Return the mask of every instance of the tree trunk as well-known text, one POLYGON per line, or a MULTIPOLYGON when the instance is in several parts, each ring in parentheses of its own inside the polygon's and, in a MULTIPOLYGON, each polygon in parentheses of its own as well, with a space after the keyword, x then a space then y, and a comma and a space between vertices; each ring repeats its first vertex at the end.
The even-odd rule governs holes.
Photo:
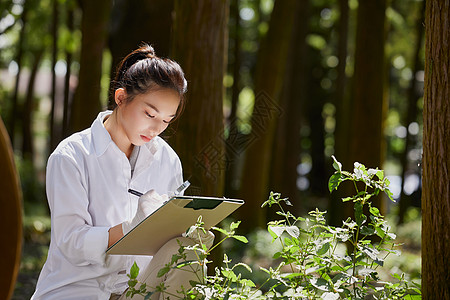
POLYGON ((111 78, 115 77, 116 68, 121 60, 129 53, 137 48, 143 41, 153 46, 157 55, 163 57, 168 57, 170 50, 170 46, 172 22, 173 0, 161 0, 157 1, 139 0, 116 0, 112 8, 110 24, 109 48, 111 51, 112 58, 111 73, 111 78))
POLYGON ((424 107, 423 114, 424 129, 423 134, 423 179, 422 202, 422 293, 423 299, 450 299, 450 220, 449 216, 450 208, 450 118, 450 88, 449 84, 450 64, 449 52, 450 20, 450 0, 426 1, 425 26, 425 57, 424 107))
POLYGON ((11 101, 12 105, 11 113, 9 117, 9 135, 11 140, 11 144, 14 149, 15 133, 15 129, 16 119, 18 119, 18 102, 19 86, 22 67, 23 47, 24 42, 25 38, 25 29, 27 25, 28 13, 28 8, 29 4, 27 2, 30 0, 25 0, 23 4, 23 8, 21 16, 21 21, 22 25, 19 33, 19 37, 17 45, 17 51, 15 59, 18 69, 16 76, 16 80, 15 82, 14 89, 11 101))
POLYGON ((269 24, 269 29, 259 48, 258 59, 256 67, 254 89, 255 97, 254 108, 251 121, 252 132, 251 132, 246 153, 240 194, 246 204, 238 211, 242 219, 247 220, 242 225, 243 230, 248 232, 255 227, 264 227, 266 219, 266 211, 260 208, 261 204, 267 199, 270 187, 269 180, 269 175, 271 164, 273 144, 278 118, 282 112, 280 105, 280 97, 285 71, 297 1, 291 0, 275 1, 273 10, 269 24))
MULTIPOLYGON (((353 113, 351 114, 350 143, 350 148, 349 152, 351 161, 356 161, 373 168, 377 167, 382 168, 385 150, 383 130, 384 116, 386 107, 385 94, 383 89, 384 85, 385 62, 384 55, 385 33, 385 20, 386 0, 374 0, 370 1, 360 1, 358 8, 356 39, 354 80, 353 84, 353 113)), ((386 211, 380 196, 373 200, 374 206, 379 207, 382 212, 386 211)))
POLYGON ((52 23, 51 27, 52 39, 52 50, 51 57, 52 55, 51 74, 51 101, 50 124, 49 126, 50 130, 50 153, 55 149, 57 144, 61 139, 61 127, 58 123, 56 119, 56 108, 57 104, 56 85, 56 75, 55 68, 57 61, 58 28, 59 24, 58 20, 59 16, 59 0, 53 0, 52 3, 53 8, 52 15, 52 23))
POLYGON ((184 70, 188 83, 187 103, 186 108, 178 123, 173 125, 176 129, 174 140, 174 146, 183 163, 184 175, 193 183, 188 194, 199 194, 215 196, 222 196, 224 173, 224 157, 223 94, 223 79, 226 62, 227 29, 228 17, 228 1, 210 1, 180 0, 175 2, 172 46, 172 58, 176 60, 184 70))
POLYGON ((82 41, 80 63, 80 69, 78 79, 78 85, 72 105, 70 125, 71 132, 82 130, 90 126, 97 115, 101 108, 100 94, 101 88, 102 64, 102 60, 106 39, 108 22, 110 14, 111 4, 111 0, 99 0, 95 1, 87 0, 81 0, 81 4, 83 13, 82 20, 82 41))
MULTIPOLYGON (((291 47, 289 56, 292 63, 287 65, 287 71, 284 82, 282 97, 284 114, 281 116, 276 137, 277 141, 274 146, 274 159, 272 162, 272 178, 274 187, 274 191, 281 193, 283 197, 288 197, 294 206, 296 212, 300 212, 302 204, 299 198, 299 191, 297 187, 297 181, 298 175, 297 168, 300 162, 301 145, 300 144, 300 134, 301 124, 304 114, 306 95, 306 64, 307 50, 306 37, 308 32, 309 14, 309 1, 301 0, 296 8, 293 30, 293 36, 291 39, 291 47)), ((267 220, 273 220, 275 210, 269 210, 267 220)))
MULTIPOLYGON (((71 75, 72 71, 71 67, 73 59, 73 54, 72 49, 65 49, 66 65, 66 71, 64 83, 64 104, 63 113, 62 130, 63 138, 67 137, 69 132, 69 116, 71 101, 70 101, 72 96, 70 82, 71 75)), ((74 11, 75 9, 73 5, 66 3, 67 15, 66 23, 68 31, 73 35, 74 29, 74 11)))
MULTIPOLYGON (((223 115, 223 78, 227 61, 227 52, 228 36, 227 29, 229 8, 227 1, 192 0, 176 0, 175 4, 173 25, 172 56, 182 67, 188 82, 187 103, 184 113, 173 127, 176 131, 174 139, 172 143, 183 164, 184 175, 192 184, 187 193, 191 195, 223 196, 225 153, 223 115)), ((216 267, 222 259, 221 249, 217 248, 211 255, 213 265, 208 269, 212 276, 216 267)))
POLYGON ((36 51, 33 55, 33 63, 29 79, 25 101, 22 118, 22 129, 23 133, 22 150, 22 157, 32 162, 33 162, 33 136, 32 132, 33 124, 34 97, 34 89, 35 81, 37 73, 44 51, 43 49, 36 51))
MULTIPOLYGON (((423 5, 417 25, 415 49, 413 67, 413 75, 408 89, 407 110, 407 114, 405 118, 404 125, 408 128, 411 123, 417 120, 418 111, 417 104, 418 97, 417 92, 416 75, 423 67, 420 54, 422 48, 424 27, 425 0, 422 5, 423 5)), ((407 129, 405 140, 405 147, 400 157, 400 162, 402 169, 401 178, 402 186, 400 198, 398 217, 398 224, 402 224, 404 222, 404 218, 406 211, 411 205, 410 197, 405 194, 405 181, 408 168, 408 153, 413 143, 413 138, 407 129)))
POLYGON ((231 197, 233 198, 237 196, 237 174, 241 150, 239 146, 232 143, 236 140, 240 140, 241 135, 237 125, 238 121, 237 110, 239 99, 239 95, 242 89, 242 86, 240 80, 241 60, 241 33, 239 0, 233 0, 231 6, 231 12, 230 12, 234 19, 233 29, 234 35, 233 60, 232 65, 233 83, 231 91, 231 103, 230 114, 227 121, 228 131, 229 131, 225 148, 226 154, 226 165, 225 178, 224 193, 227 197, 231 197))
MULTIPOLYGON (((349 159, 349 142, 350 138, 348 134, 350 130, 351 99, 347 93, 347 76, 345 71, 346 67, 347 53, 349 18, 349 9, 348 0, 339 0, 339 7, 340 17, 338 27, 339 36, 338 47, 338 64, 337 69, 338 73, 336 82, 335 101, 336 112, 335 117, 336 121, 335 132, 335 156, 347 169, 352 163, 349 159)), ((329 220, 330 224, 337 226, 341 225, 342 220, 345 219, 352 214, 352 204, 348 202, 342 202, 341 199, 350 196, 351 192, 347 185, 342 185, 339 189, 331 194, 329 208, 329 220)))

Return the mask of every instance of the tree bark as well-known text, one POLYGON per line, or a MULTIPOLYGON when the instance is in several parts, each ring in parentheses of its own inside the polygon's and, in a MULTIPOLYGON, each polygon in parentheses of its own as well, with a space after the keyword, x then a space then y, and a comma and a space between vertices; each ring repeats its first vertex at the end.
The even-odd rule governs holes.
POLYGON ((33 63, 29 79, 28 84, 24 107, 22 117, 22 131, 23 135, 22 148, 22 157, 32 162, 33 162, 33 155, 34 153, 32 128, 33 128, 34 92, 35 81, 37 73, 44 51, 44 49, 35 51, 33 55, 33 63))
POLYGON ((56 75, 55 68, 57 61, 57 52, 58 37, 59 15, 59 0, 53 0, 52 3, 53 8, 52 13, 52 23, 51 27, 52 39, 52 50, 51 55, 52 59, 51 68, 51 101, 50 124, 49 126, 50 130, 50 152, 52 152, 55 148, 57 144, 62 138, 61 131, 61 126, 58 126, 56 118, 57 95, 56 94, 56 75))
POLYGON ((233 84, 231 90, 231 103, 230 114, 227 121, 228 133, 227 141, 225 146, 226 156, 226 167, 225 176, 224 193, 227 197, 231 197, 233 198, 237 196, 237 186, 236 182, 238 182, 237 175, 241 149, 234 147, 233 142, 236 138, 241 136, 237 125, 238 121, 237 110, 239 99, 239 95, 242 89, 242 85, 240 81, 240 75, 242 59, 241 56, 241 36, 240 13, 239 0, 233 0, 230 6, 230 13, 233 17, 234 21, 233 28, 234 37, 233 38, 234 43, 233 50, 233 59, 232 66, 233 84))
POLYGON ((226 50, 227 41, 228 1, 186 0, 177 0, 175 4, 173 27, 172 52, 172 58, 178 62, 184 70, 188 83, 187 103, 185 111, 179 120, 172 128, 176 130, 173 144, 183 163, 184 174, 192 184, 189 190, 189 194, 199 194, 215 196, 222 196, 223 188, 225 154, 224 143, 223 108, 223 77, 227 59, 226 50))
POLYGON ((264 227, 266 219, 266 211, 260 208, 261 204, 267 199, 271 185, 269 183, 269 177, 275 131, 278 119, 282 112, 280 105, 280 95, 284 78, 294 19, 295 8, 298 1, 288 0, 284 1, 275 1, 273 10, 269 24, 269 29, 260 46, 256 68, 254 84, 255 101, 251 122, 252 129, 246 153, 240 194, 246 203, 239 211, 241 218, 247 220, 242 225, 243 230, 248 232, 255 227, 264 227))
POLYGON ((81 130, 89 127, 97 115, 101 108, 100 94, 101 88, 102 64, 102 59, 106 41, 107 29, 111 6, 111 0, 100 0, 96 1, 86 0, 81 0, 81 4, 83 13, 82 20, 82 41, 80 63, 80 69, 78 79, 78 85, 72 105, 70 124, 70 131, 72 132, 81 130))
MULTIPOLYGON (((381 168, 383 163, 385 150, 383 128, 385 111, 387 107, 384 90, 385 57, 384 55, 385 33, 385 20, 386 0, 375 0, 371 1, 360 1, 358 8, 356 39, 354 80, 353 85, 353 113, 351 114, 350 143, 349 157, 352 162, 356 161, 373 168, 377 167, 381 168)), ((381 196, 373 200, 374 205, 384 212, 385 210, 381 196)))
MULTIPOLYGON (((111 78, 115 77, 116 68, 121 60, 129 53, 137 48, 143 41, 153 46, 157 55, 163 57, 168 57, 170 50, 171 33, 172 23, 172 15, 174 4, 174 0, 161 0, 157 1, 139 0, 118 0, 114 2, 111 13, 110 28, 111 28, 108 42, 112 57, 111 74, 111 78)), ((112 100, 110 94, 110 101, 112 100)))
MULTIPOLYGON (((70 81, 72 73, 72 69, 71 67, 73 59, 73 54, 72 49, 65 49, 66 65, 66 71, 64 83, 64 104, 63 113, 62 130, 63 138, 67 137, 69 132, 68 125, 69 127, 69 114, 72 94, 71 91, 70 81)), ((68 31, 73 35, 74 29, 74 14, 75 6, 66 3, 67 15, 66 23, 68 31)))
MULTIPOLYGON (((423 1, 423 6, 420 13, 420 17, 417 23, 415 50, 413 58, 414 59, 413 66, 413 75, 408 89, 407 108, 407 112, 404 123, 405 127, 408 128, 411 123, 417 120, 418 110, 417 102, 418 98, 417 92, 416 75, 423 67, 420 54, 422 48, 424 31, 424 25, 425 1, 423 1)), ((400 157, 400 163, 402 168, 401 177, 402 187, 400 197, 398 220, 398 224, 402 224, 404 221, 404 217, 407 210, 411 204, 410 198, 405 193, 405 181, 408 168, 408 153, 414 141, 412 136, 407 129, 405 140, 405 147, 400 157)))
MULTIPOLYGON (((285 197, 289 198, 290 202, 294 205, 295 211, 300 212, 302 203, 299 198, 299 191, 297 187, 297 181, 298 175, 297 168, 300 162, 301 145, 300 144, 300 133, 302 120, 304 117, 307 83, 306 84, 307 72, 306 64, 307 50, 306 37, 308 32, 310 19, 309 14, 309 1, 303 0, 297 4, 295 15, 297 16, 294 21, 289 58, 292 63, 287 65, 287 71, 284 82, 282 96, 283 108, 284 114, 280 117, 276 139, 277 141, 274 146, 274 159, 272 162, 272 170, 271 175, 274 191, 279 192, 285 197)), ((273 220, 275 210, 269 210, 267 220, 273 220)))
MULTIPOLYGON (((338 64, 337 69, 338 73, 336 83, 336 90, 334 96, 336 111, 335 117, 336 121, 335 134, 335 156, 347 169, 352 163, 349 158, 349 142, 350 138, 348 134, 350 130, 351 100, 348 94, 346 68, 346 63, 348 51, 348 38, 349 16, 349 9, 348 0, 339 0, 339 9, 340 15, 338 27, 339 36, 338 47, 338 64)), ((339 189, 331 194, 329 208, 329 220, 330 224, 337 226, 341 225, 342 220, 351 215, 353 205, 348 202, 342 202, 341 199, 349 196, 352 192, 347 185, 342 185, 339 189)))
POLYGON ((426 1, 425 26, 425 72, 423 121, 424 125, 423 138, 423 179, 422 202, 422 295, 423 299, 450 299, 450 220, 449 216, 450 208, 450 106, 449 102, 450 96, 449 76, 450 72, 449 46, 450 26, 450 0, 426 1))
POLYGON ((22 25, 19 33, 19 37, 17 45, 17 51, 15 59, 16 63, 17 63, 18 69, 15 82, 14 89, 11 101, 12 105, 11 113, 9 117, 9 136, 11 140, 11 144, 14 149, 15 135, 15 128, 16 120, 18 117, 18 102, 19 86, 21 74, 22 67, 23 47, 24 42, 25 38, 25 29, 27 25, 28 17, 28 5, 29 7, 28 1, 30 0, 25 0, 23 4, 23 8, 21 16, 21 21, 22 25))

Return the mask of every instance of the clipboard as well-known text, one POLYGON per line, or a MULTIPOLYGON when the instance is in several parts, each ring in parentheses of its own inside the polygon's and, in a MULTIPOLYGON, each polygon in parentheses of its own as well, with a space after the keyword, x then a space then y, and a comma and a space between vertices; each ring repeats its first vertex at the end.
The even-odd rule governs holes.
POLYGON ((207 230, 216 225, 242 205, 245 201, 238 199, 219 198, 213 197, 187 196, 175 196, 155 211, 139 224, 131 230, 117 242, 107 249, 106 254, 113 255, 154 255, 166 242, 180 235, 197 222, 199 216, 201 215, 204 226, 207 230))

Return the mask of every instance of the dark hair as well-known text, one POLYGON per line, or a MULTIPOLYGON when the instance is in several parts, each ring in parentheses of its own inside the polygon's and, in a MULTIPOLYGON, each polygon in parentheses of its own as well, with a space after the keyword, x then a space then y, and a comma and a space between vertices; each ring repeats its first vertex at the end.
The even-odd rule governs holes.
POLYGON ((177 92, 181 98, 174 121, 180 115, 184 108, 185 102, 184 95, 187 90, 187 82, 184 76, 184 73, 179 64, 172 60, 167 58, 161 58, 156 55, 152 46, 143 43, 140 47, 129 54, 121 61, 117 69, 115 79, 112 83, 111 100, 108 109, 114 109, 117 105, 114 100, 114 94, 116 89, 120 88, 124 88, 128 96, 127 101, 132 101, 137 94, 144 94, 150 91, 165 88, 171 89, 177 92))

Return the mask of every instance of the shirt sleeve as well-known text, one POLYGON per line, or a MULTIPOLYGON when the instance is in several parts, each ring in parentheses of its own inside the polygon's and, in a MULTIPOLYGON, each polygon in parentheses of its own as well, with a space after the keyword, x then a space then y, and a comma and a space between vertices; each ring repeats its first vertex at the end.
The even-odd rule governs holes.
POLYGON ((99 264, 103 265, 105 262, 105 253, 108 243, 108 233, 109 227, 98 227, 94 226, 92 218, 88 210, 89 206, 89 200, 85 176, 72 158, 59 154, 50 156, 47 167, 46 184, 47 196, 51 212, 52 226, 52 240, 68 261, 77 266, 83 266, 91 264, 99 264))

